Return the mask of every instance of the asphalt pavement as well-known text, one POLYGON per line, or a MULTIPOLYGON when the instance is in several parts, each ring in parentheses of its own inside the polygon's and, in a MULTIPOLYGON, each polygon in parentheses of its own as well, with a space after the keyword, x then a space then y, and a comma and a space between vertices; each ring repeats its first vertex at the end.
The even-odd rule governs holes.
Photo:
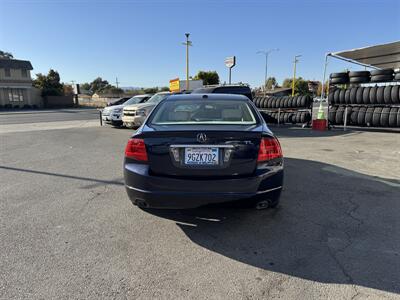
POLYGON ((398 133, 358 131, 320 133, 302 129, 273 128, 280 138, 285 156, 285 185, 279 209, 260 211, 222 207, 177 211, 142 210, 131 204, 124 190, 122 164, 125 143, 133 131, 105 126, 82 127, 78 124, 73 127, 42 130, 39 125, 34 131, 0 132, 0 299, 267 299, 400 299, 400 141, 398 133))

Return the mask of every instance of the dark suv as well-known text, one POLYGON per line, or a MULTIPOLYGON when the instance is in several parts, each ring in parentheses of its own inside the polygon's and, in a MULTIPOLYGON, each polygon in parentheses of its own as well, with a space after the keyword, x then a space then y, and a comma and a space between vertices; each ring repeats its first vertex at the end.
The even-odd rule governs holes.
POLYGON ((221 85, 217 86, 213 86, 195 89, 192 93, 193 94, 200 94, 198 93, 205 94, 213 93, 226 94, 238 94, 243 95, 247 97, 251 100, 253 99, 252 95, 251 90, 248 85, 221 85))

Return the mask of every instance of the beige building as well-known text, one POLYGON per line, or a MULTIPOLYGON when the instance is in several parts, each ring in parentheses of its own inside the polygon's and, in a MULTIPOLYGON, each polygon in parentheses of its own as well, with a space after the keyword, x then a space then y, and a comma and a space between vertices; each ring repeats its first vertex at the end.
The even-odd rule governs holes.
POLYGON ((13 59, 0 58, 0 107, 22 107, 25 105, 31 105, 42 106, 42 100, 38 91, 32 87, 32 80, 30 72, 33 68, 29 61, 13 59))

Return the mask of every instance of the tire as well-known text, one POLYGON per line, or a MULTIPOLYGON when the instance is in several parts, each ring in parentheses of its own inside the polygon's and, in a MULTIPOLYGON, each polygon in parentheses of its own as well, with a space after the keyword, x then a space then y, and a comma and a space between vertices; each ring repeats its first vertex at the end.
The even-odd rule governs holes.
POLYGON ((300 123, 304 124, 306 121, 305 122, 306 119, 305 113, 306 114, 305 112, 301 112, 300 123))
POLYGON ((276 98, 274 97, 272 97, 271 102, 271 108, 275 108, 276 104, 276 98))
POLYGON ((370 77, 370 72, 368 71, 353 71, 349 72, 349 74, 350 79, 352 77, 370 77))
POLYGON ((397 116, 397 127, 400 128, 400 109, 398 109, 397 116))
POLYGON ((346 89, 345 92, 345 102, 346 104, 350 104, 351 103, 350 100, 350 89, 346 89))
POLYGON ((392 86, 385 86, 384 93, 384 100, 385 104, 391 105, 389 104, 393 103, 391 101, 391 94, 392 86))
POLYGON ((293 98, 294 97, 289 97, 288 102, 288 106, 286 107, 291 108, 292 108, 293 98))
POLYGON ((304 116, 305 120, 304 119, 305 122, 303 123, 307 123, 311 121, 311 115, 308 111, 306 112, 305 113, 305 118, 304 116))
POLYGON ((330 78, 348 78, 349 76, 348 72, 339 72, 337 73, 332 73, 330 74, 330 78))
POLYGON ((340 90, 339 99, 339 103, 341 104, 345 104, 345 90, 343 89, 340 90))
POLYGON ((285 97, 283 103, 284 101, 283 106, 285 108, 289 107, 288 106, 289 97, 285 97))
POLYGON ((334 104, 338 105, 340 102, 339 97, 340 99, 340 89, 336 89, 334 92, 334 104))
POLYGON ((364 87, 362 97, 363 104, 367 105, 370 104, 369 101, 370 89, 372 88, 368 87, 364 87))
POLYGON ((392 86, 391 95, 391 103, 394 104, 400 104, 400 86, 398 85, 394 85, 396 86, 392 86))
POLYGON ((379 127, 380 125, 380 121, 382 109, 382 107, 376 107, 374 110, 373 114, 372 123, 373 127, 379 127))
POLYGON ((392 110, 388 107, 384 107, 381 112, 380 122, 380 126, 383 127, 388 127, 389 125, 389 118, 390 110, 392 110))
POLYGON ((359 107, 353 107, 351 113, 350 118, 350 122, 348 122, 352 125, 358 125, 358 119, 359 107))
POLYGON ((308 100, 307 102, 308 98, 307 100, 308 97, 306 96, 302 96, 301 99, 301 107, 303 108, 307 108, 308 106, 307 107, 308 102, 307 104, 308 100))
POLYGON ((394 107, 390 109, 389 122, 389 127, 396 127, 397 123, 397 120, 398 108, 394 108, 394 107))
POLYGON ((328 104, 333 105, 334 105, 334 92, 336 91, 331 91, 328 95, 328 104))
POLYGON ((336 115, 337 107, 335 106, 333 106, 329 108, 328 119, 329 122, 334 125, 335 123, 336 125, 336 115))
POLYGON ((343 123, 344 108, 343 106, 339 106, 336 111, 335 122, 335 124, 342 125, 343 123))
POLYGON ((354 87, 350 89, 350 103, 352 104, 356 104, 356 97, 357 87, 354 87))
POLYGON ((281 112, 279 116, 279 123, 282 124, 284 123, 284 115, 286 114, 281 112))
POLYGON ((285 124, 288 123, 289 115, 289 113, 284 113, 284 122, 285 124))
POLYGON ((391 75, 377 75, 375 76, 371 76, 371 80, 369 81, 374 82, 386 82, 391 81, 393 80, 393 76, 391 75))
POLYGON ((365 118, 364 122, 365 126, 372 126, 372 121, 373 117, 374 107, 368 107, 366 112, 365 114, 365 118))
POLYGON ((364 88, 363 87, 359 87, 357 88, 356 97, 356 104, 363 104, 363 98, 362 100, 364 88))
POLYGON ((367 109, 367 107, 360 107, 358 112, 357 123, 358 126, 365 126, 365 117, 367 109))
POLYGON ((377 87, 375 86, 376 87, 371 87, 370 92, 369 99, 369 103, 372 104, 376 104, 377 102, 376 98, 377 94, 377 87))
POLYGON ((269 108, 270 102, 268 98, 266 97, 265 97, 262 103, 263 104, 263 108, 269 108))
POLYGON ((330 84, 345 84, 349 82, 349 78, 347 77, 339 77, 341 78, 337 77, 339 78, 331 78, 329 81, 330 84))
POLYGON ((366 83, 370 82, 370 78, 368 77, 350 77, 349 82, 352 83, 366 83))
POLYGON ((370 71, 371 76, 388 75, 393 75, 394 71, 393 69, 389 68, 385 69, 375 70, 370 71))
POLYGON ((396 73, 394 77, 395 82, 396 81, 400 81, 400 73, 396 73))
POLYGON ((379 86, 381 87, 378 87, 376 95, 376 100, 377 98, 376 104, 384 104, 384 89, 385 87, 383 86, 379 86))

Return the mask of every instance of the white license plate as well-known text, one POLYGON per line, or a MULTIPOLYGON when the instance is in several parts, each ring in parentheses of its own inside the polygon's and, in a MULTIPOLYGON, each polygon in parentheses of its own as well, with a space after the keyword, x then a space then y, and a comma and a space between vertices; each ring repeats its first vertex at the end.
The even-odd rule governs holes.
POLYGON ((200 148, 185 148, 185 161, 184 159, 185 164, 190 165, 218 165, 219 152, 218 148, 209 147, 211 148, 202 147, 198 147, 200 148))

